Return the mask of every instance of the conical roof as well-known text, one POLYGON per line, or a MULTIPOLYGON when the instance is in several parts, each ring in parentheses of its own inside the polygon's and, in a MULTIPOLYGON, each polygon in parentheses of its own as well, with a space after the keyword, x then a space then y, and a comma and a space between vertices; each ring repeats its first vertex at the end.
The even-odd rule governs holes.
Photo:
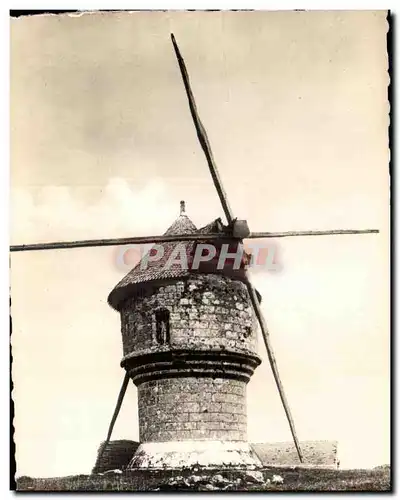
MULTIPOLYGON (((185 278, 194 272, 225 274, 231 278, 246 282, 247 278, 242 269, 236 271, 225 265, 223 270, 218 270, 212 261, 196 271, 191 268, 192 259, 196 246, 200 241, 189 240, 191 241, 166 242, 155 245, 141 260, 115 287, 109 295, 108 300, 109 305, 118 311, 123 301, 148 287, 161 285, 164 281, 185 278), (184 249, 186 256, 186 262, 182 258, 181 250, 174 254, 173 259, 178 261, 171 264, 167 263, 177 246, 184 249), (158 260, 147 260, 148 255, 157 250, 162 253, 158 260), (186 268, 183 263, 187 263, 186 268)), ((181 210, 179 216, 163 235, 184 234, 209 234, 214 233, 226 234, 228 228, 222 224, 221 219, 217 219, 198 230, 185 212, 185 204, 181 201, 181 210)), ((237 245, 237 240, 232 240, 232 244, 237 245)))
MULTIPOLYGON (((158 247, 162 247, 164 251, 160 250, 162 256, 157 260, 149 260, 144 266, 145 257, 119 282, 109 295, 108 302, 114 309, 119 309, 119 304, 128 297, 135 293, 137 289, 149 282, 157 282, 161 280, 174 279, 189 275, 189 270, 184 268, 179 262, 175 263, 167 267, 166 264, 173 251, 178 245, 184 246, 188 260, 193 248, 194 241, 179 241, 177 242, 166 242, 158 244, 151 249, 146 255, 150 254, 158 247)), ((185 213, 184 203, 181 201, 181 212, 179 216, 166 231, 163 235, 184 234, 193 234, 197 232, 197 228, 185 213)))

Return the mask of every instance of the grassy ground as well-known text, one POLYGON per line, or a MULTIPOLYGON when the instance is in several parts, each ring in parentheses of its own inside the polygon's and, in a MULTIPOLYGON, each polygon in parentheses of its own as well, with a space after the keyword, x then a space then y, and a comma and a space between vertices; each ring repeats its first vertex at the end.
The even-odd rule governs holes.
MULTIPOLYGON (((266 468, 262 469, 265 480, 271 479, 274 474, 283 476, 283 484, 275 484, 271 483, 262 485, 253 483, 230 485, 227 489, 231 491, 359 491, 391 491, 390 467, 383 467, 375 470, 332 470, 289 468, 266 468)), ((178 490, 178 491, 203 489, 200 484, 189 487, 181 483, 177 485, 168 485, 168 480, 175 476, 187 477, 200 473, 192 470, 166 471, 151 472, 135 471, 128 474, 84 475, 55 478, 38 479, 26 477, 17 478, 17 491, 147 491, 151 490, 164 491, 178 490)), ((218 471, 226 478, 232 480, 237 479, 239 473, 230 471, 218 471)))

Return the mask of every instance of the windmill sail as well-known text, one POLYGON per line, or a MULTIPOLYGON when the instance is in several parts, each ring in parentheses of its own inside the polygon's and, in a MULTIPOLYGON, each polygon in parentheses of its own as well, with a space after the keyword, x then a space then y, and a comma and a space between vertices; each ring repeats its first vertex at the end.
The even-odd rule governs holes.
POLYGON ((170 34, 182 76, 188 99, 191 113, 197 133, 198 138, 207 160, 213 180, 221 202, 228 223, 231 224, 233 220, 233 215, 230 207, 217 170, 209 141, 204 127, 198 114, 194 97, 190 85, 188 73, 184 62, 173 34, 170 34))
MULTIPOLYGON (((226 194, 221 181, 204 128, 198 116, 194 100, 193 94, 190 88, 189 79, 185 64, 179 50, 174 36, 171 34, 172 41, 176 54, 189 101, 190 108, 200 142, 206 156, 213 181, 217 191, 226 216, 230 225, 235 221, 232 212, 229 207, 226 194)), ((289 424, 300 462, 304 462, 303 461, 299 440, 298 440, 293 419, 279 374, 275 357, 269 337, 265 319, 261 310, 258 297, 247 276, 247 285, 252 305, 260 326, 265 343, 272 371, 289 424)))

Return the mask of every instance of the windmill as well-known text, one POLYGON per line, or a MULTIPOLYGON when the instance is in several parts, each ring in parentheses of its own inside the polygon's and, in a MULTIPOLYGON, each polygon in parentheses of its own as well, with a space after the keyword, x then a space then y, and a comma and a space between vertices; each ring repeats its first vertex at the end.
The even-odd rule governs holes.
MULTIPOLYGON (((174 36, 171 35, 172 44, 176 55, 188 100, 190 111, 199 141, 205 155, 212 179, 221 203, 227 224, 223 231, 193 234, 168 234, 160 236, 153 236, 61 242, 18 245, 9 247, 11 252, 30 251, 119 245, 158 243, 190 241, 205 241, 210 242, 235 241, 241 246, 245 239, 277 238, 282 237, 378 233, 377 229, 343 229, 320 231, 313 230, 284 232, 251 232, 246 221, 234 217, 221 181, 205 129, 199 117, 194 97, 191 89, 187 70, 174 36)), ((246 285, 251 304, 259 324, 265 344, 269 361, 273 375, 288 422, 300 462, 303 461, 302 450, 297 436, 294 422, 280 377, 266 322, 260 306, 259 297, 246 272, 244 281, 246 285)), ((105 445, 109 442, 129 381, 129 374, 126 372, 108 432, 105 445)))

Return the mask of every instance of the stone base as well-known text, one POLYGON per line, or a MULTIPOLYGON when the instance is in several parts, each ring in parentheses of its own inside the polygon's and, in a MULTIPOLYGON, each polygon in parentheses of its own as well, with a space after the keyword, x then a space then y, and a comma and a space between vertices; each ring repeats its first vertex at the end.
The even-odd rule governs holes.
POLYGON ((257 456, 251 449, 247 442, 234 441, 230 442, 226 441, 176 441, 172 442, 149 442, 140 444, 127 469, 176 469, 190 467, 198 467, 202 469, 241 469, 250 470, 263 466, 257 456))

